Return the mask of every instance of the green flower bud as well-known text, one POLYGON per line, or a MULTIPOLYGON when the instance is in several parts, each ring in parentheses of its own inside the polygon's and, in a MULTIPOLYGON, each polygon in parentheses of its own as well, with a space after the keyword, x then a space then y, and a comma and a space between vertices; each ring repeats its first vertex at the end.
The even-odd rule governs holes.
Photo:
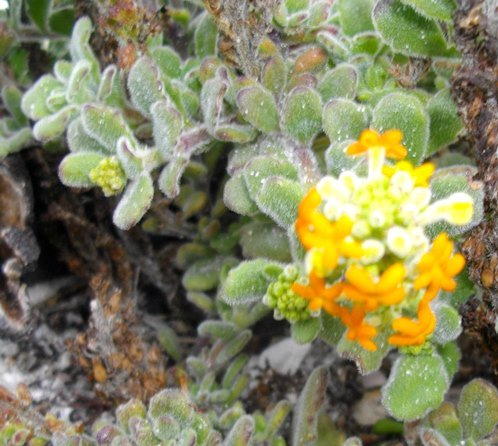
POLYGON ((263 301, 266 305, 274 310, 274 319, 287 319, 291 324, 299 321, 305 320, 311 317, 310 311, 308 309, 308 301, 297 294, 291 288, 294 282, 299 278, 299 274, 297 270, 294 266, 287 266, 279 276, 277 280, 269 285, 263 301))

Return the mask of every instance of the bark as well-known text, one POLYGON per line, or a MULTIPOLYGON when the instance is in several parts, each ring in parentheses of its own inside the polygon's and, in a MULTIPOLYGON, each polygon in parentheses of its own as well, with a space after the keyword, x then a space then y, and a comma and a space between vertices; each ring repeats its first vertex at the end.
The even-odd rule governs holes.
POLYGON ((466 257, 470 276, 483 292, 465 305, 463 316, 464 325, 466 332, 479 338, 481 348, 488 353, 491 358, 494 370, 498 372, 498 336, 495 329, 495 322, 498 311, 498 160, 497 152, 498 142, 498 68, 496 64, 498 51, 498 20, 496 11, 498 2, 494 0, 460 0, 455 20, 455 35, 458 48, 462 54, 462 64, 455 74, 452 83, 452 91, 465 125, 478 169, 476 180, 484 181, 485 193, 485 217, 480 225, 473 230, 463 244, 463 250, 466 257))

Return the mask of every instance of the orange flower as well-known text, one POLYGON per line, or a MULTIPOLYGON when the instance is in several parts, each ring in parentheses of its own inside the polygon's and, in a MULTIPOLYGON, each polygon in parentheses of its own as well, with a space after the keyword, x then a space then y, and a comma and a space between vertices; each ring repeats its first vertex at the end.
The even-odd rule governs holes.
POLYGON ((367 271, 362 266, 353 265, 347 270, 345 275, 347 282, 344 286, 344 293, 350 300, 364 304, 367 311, 373 311, 380 305, 393 305, 402 301, 405 296, 405 291, 402 285, 406 272, 402 263, 399 262, 392 265, 383 272, 376 282, 367 271))
POLYGON ((425 163, 420 166, 414 166, 408 161, 403 160, 403 161, 398 162, 393 166, 389 166, 387 165, 383 167, 383 172, 389 179, 393 176, 395 172, 400 171, 404 171, 410 174, 414 182, 414 187, 428 187, 430 177, 431 177, 435 169, 434 163, 425 163))
POLYGON ((418 321, 405 317, 398 318, 392 322, 393 329, 399 333, 389 337, 388 341, 391 345, 402 346, 417 346, 423 344, 425 341, 427 336, 433 332, 436 325, 436 318, 429 305, 430 300, 424 297, 420 302, 418 306, 418 321))
POLYGON ((453 244, 449 239, 446 233, 443 232, 438 235, 434 241, 430 251, 423 256, 418 265, 419 275, 414 282, 414 289, 418 290, 426 288, 425 298, 429 301, 433 300, 436 296, 440 289, 448 291, 454 291, 456 287, 456 282, 454 277, 460 273, 464 267, 465 263, 464 257, 458 253, 452 256, 453 248, 453 244))
POLYGON ((347 154, 353 156, 362 154, 367 152, 372 148, 384 148, 387 158, 402 159, 408 154, 407 148, 403 146, 402 141, 403 136, 401 131, 395 129, 387 131, 380 135, 377 131, 370 129, 366 129, 361 134, 358 141, 350 145, 347 150, 347 154))
POLYGON ((324 279, 319 277, 312 271, 309 276, 309 285, 304 285, 296 283, 292 284, 292 291, 305 299, 309 300, 308 308, 312 311, 317 311, 322 308, 330 314, 334 316, 338 315, 339 311, 339 307, 335 302, 342 292, 343 283, 336 283, 329 287, 327 287, 324 279))
POLYGON ((317 211, 322 199, 320 195, 314 187, 308 193, 301 202, 298 209, 298 217, 295 224, 295 229, 299 239, 306 250, 314 248, 319 248, 322 252, 320 270, 330 271, 334 269, 337 265, 340 255, 347 257, 359 258, 363 255, 363 251, 359 242, 343 240, 350 234, 353 224, 351 220, 345 216, 341 216, 337 221, 333 222, 329 221, 323 214, 317 211))
POLYGON ((377 333, 376 328, 369 324, 363 322, 365 317, 365 308, 362 306, 354 306, 350 312, 345 308, 341 308, 339 316, 344 324, 348 329, 346 333, 346 338, 351 341, 356 340, 364 349, 371 351, 376 351, 378 346, 371 340, 377 333))

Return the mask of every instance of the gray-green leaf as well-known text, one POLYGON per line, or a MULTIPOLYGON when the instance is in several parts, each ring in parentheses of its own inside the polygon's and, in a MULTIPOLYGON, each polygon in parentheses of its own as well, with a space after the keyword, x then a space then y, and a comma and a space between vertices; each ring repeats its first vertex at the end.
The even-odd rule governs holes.
POLYGON ((380 131, 384 132, 390 129, 398 129, 402 131, 403 135, 403 143, 408 150, 408 159, 416 164, 420 162, 425 158, 428 144, 430 120, 419 99, 412 95, 406 93, 396 92, 388 95, 381 99, 373 111, 372 127, 380 131))
POLYGON ((148 172, 143 172, 127 186, 124 194, 114 212, 113 217, 113 223, 122 230, 126 230, 138 223, 150 206, 154 193, 153 181, 148 172))

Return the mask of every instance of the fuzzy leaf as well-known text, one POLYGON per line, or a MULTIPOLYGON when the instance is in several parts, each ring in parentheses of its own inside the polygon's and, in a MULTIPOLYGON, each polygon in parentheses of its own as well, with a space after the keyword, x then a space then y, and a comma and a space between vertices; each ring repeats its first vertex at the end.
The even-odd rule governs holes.
POLYGON ((272 176, 278 176, 294 180, 298 180, 296 168, 284 158, 280 158, 269 156, 259 156, 251 159, 246 165, 244 169, 244 177, 249 194, 254 200, 262 187, 266 179, 272 176))
POLYGON ((348 99, 339 98, 330 100, 323 109, 323 126, 324 130, 331 142, 342 141, 351 139, 356 140, 364 129, 368 127, 369 115, 366 107, 348 99))
POLYGON ((83 104, 87 102, 91 102, 95 95, 95 91, 91 91, 91 74, 92 66, 90 62, 86 60, 79 60, 74 66, 72 70, 66 86, 66 103, 83 104))
POLYGON ((430 0, 400 0, 405 4, 410 6, 422 15, 423 15, 430 19, 442 20, 451 21, 454 13, 456 9, 456 4, 455 0, 440 0, 436 1, 430 0))
POLYGON ((439 355, 420 355, 416 356, 402 356, 397 359, 393 367, 388 381, 382 390, 382 403, 393 417, 399 420, 409 421, 421 418, 429 411, 436 408, 440 405, 449 386, 449 382, 444 363, 439 355))
POLYGON ((320 318, 316 317, 311 317, 311 318, 293 323, 291 326, 291 330, 292 338, 299 344, 306 344, 312 342, 318 335, 320 331, 321 327, 320 318))
POLYGON ((21 91, 13 85, 7 85, 2 88, 1 93, 2 100, 4 105, 7 110, 12 116, 16 121, 19 126, 23 126, 27 124, 27 119, 21 109, 21 105, 22 95, 21 91))
POLYGON ((452 292, 441 290, 438 299, 451 305, 457 308, 461 305, 465 303, 471 296, 475 294, 475 285, 469 278, 467 270, 464 269, 456 278, 457 284, 456 290, 452 292))
POLYGON ((239 418, 233 427, 228 434, 222 446, 247 446, 250 444, 253 432, 255 428, 253 418, 248 415, 244 415, 239 418))
POLYGON ((163 74, 170 78, 179 78, 181 74, 181 59, 179 55, 171 48, 167 46, 162 46, 151 49, 151 57, 159 68, 163 74))
POLYGON ((222 124, 215 128, 213 136, 217 139, 223 141, 244 144, 254 140, 257 135, 257 133, 252 127, 244 125, 236 124, 222 124))
POLYGON ((74 64, 68 61, 64 60, 59 60, 55 62, 53 69, 55 76, 60 82, 65 83, 68 81, 72 71, 74 64))
POLYGON ((447 48, 447 44, 442 31, 437 22, 428 19, 418 13, 412 8, 403 4, 401 0, 378 0, 373 10, 372 15, 375 27, 385 41, 393 50, 406 55, 422 57, 440 57, 455 56, 456 52, 447 48))
POLYGON ((154 104, 151 109, 152 115, 154 140, 163 158, 167 159, 172 156, 173 149, 181 133, 183 126, 183 121, 180 113, 173 107, 169 105, 167 101, 161 101, 154 104))
POLYGON ((125 432, 129 432, 128 427, 129 421, 132 417, 136 417, 144 419, 146 415, 146 409, 144 405, 141 401, 136 399, 132 399, 126 403, 119 406, 116 410, 116 417, 118 421, 120 426, 125 432))
POLYGON ((267 90, 259 84, 241 89, 237 95, 237 104, 244 119, 260 131, 264 133, 270 133, 278 130, 279 121, 279 117, 275 100, 271 92, 267 90))
POLYGON ((463 434, 462 427, 458 418, 455 407, 452 403, 444 402, 441 406, 427 416, 427 420, 433 428, 437 429, 451 445, 459 444, 461 443, 463 434))
POLYGON ((188 164, 188 159, 181 158, 177 157, 167 164, 162 170, 158 180, 158 184, 160 189, 167 197, 171 198, 175 198, 180 192, 180 181, 183 174, 188 164))
POLYGON ((218 30, 215 22, 211 15, 206 12, 200 19, 196 28, 194 36, 195 48, 196 55, 201 59, 208 56, 216 55, 217 51, 217 38, 218 30))
POLYGON ((224 367, 228 363, 234 359, 238 355, 239 355, 250 340, 252 336, 252 332, 247 329, 241 331, 234 337, 224 344, 222 348, 215 355, 215 368, 220 369, 224 367))
POLYGON ((136 153, 136 147, 125 137, 123 137, 118 140, 117 144, 116 153, 118 159, 127 177, 131 179, 134 179, 141 174, 144 169, 142 161, 136 153))
POLYGON ((321 96, 323 101, 326 102, 333 98, 342 97, 351 99, 355 98, 358 85, 358 74, 357 70, 353 65, 347 64, 341 64, 329 71, 328 71, 320 81, 317 87, 317 89, 321 96))
POLYGON ((60 89, 64 86, 61 82, 51 75, 44 75, 24 94, 21 103, 21 108, 24 114, 31 119, 36 121, 51 114, 51 110, 47 107, 46 102, 49 96, 54 90, 60 89))
POLYGON ((226 183, 224 189, 223 201, 229 209, 241 215, 250 216, 254 215, 258 213, 258 208, 249 194, 244 177, 242 172, 236 172, 226 183))
POLYGON ((116 151, 118 141, 121 137, 125 137, 132 142, 136 142, 133 133, 124 120, 122 114, 118 111, 101 104, 87 104, 83 106, 81 114, 81 120, 84 130, 89 136, 97 141, 107 149, 111 153, 116 151))
POLYGON ((255 201, 260 210, 274 220, 277 224, 286 229, 293 225, 297 217, 297 210, 303 195, 303 190, 301 185, 295 181, 280 177, 270 177, 265 181, 261 190, 256 197, 255 201))
POLYGON ((392 347, 387 342, 387 335, 384 333, 379 333, 373 340, 378 347, 377 351, 369 351, 365 349, 357 342, 348 340, 346 334, 344 334, 337 345, 337 350, 339 354, 344 357, 353 360, 356 364, 361 374, 364 375, 379 369, 384 358, 392 347))
POLYGON ((223 101, 228 88, 228 81, 225 79, 226 75, 226 70, 220 68, 217 72, 217 76, 205 82, 202 88, 201 95, 201 106, 205 123, 211 131, 216 127, 220 119, 223 106, 223 101))
POLYGON ((28 127, 21 129, 6 137, 0 136, 0 161, 10 154, 17 152, 29 146, 34 142, 31 129, 28 127))
POLYGON ((158 68, 150 58, 143 56, 135 62, 130 71, 128 77, 128 88, 131 100, 135 107, 146 117, 151 118, 150 107, 156 102, 168 98, 164 91, 164 86, 160 79, 160 74, 158 68))
POLYGON ((373 0, 339 0, 337 5, 339 14, 339 22, 344 33, 349 36, 353 36, 361 32, 374 30, 371 15, 374 2, 373 0))
POLYGON ((256 302, 261 300, 266 292, 269 282, 264 275, 263 271, 265 267, 274 263, 265 259, 254 259, 256 260, 245 261, 229 272, 221 291, 221 298, 230 305, 241 305, 256 302))
POLYGON ((392 129, 400 129, 403 133, 403 143, 408 150, 408 154, 407 159, 417 164, 425 158, 427 149, 429 134, 429 118, 420 101, 412 95, 404 93, 391 93, 380 100, 373 112, 372 127, 382 132, 392 129))
POLYGON ((81 121, 81 117, 78 117, 69 124, 67 131, 67 140, 70 152, 75 152, 88 151, 99 152, 105 154, 110 154, 114 153, 114 150, 111 151, 106 147, 90 136, 84 129, 81 121))
POLYGON ((490 383, 482 379, 476 378, 462 388, 458 405, 458 411, 460 420, 466 437, 469 437, 477 441, 492 432, 495 427, 498 423, 498 390, 490 383))
POLYGON ((281 262, 287 262, 291 261, 291 257, 289 243, 287 235, 283 230, 270 223, 256 221, 245 225, 241 230, 240 243, 244 258, 256 258, 260 257, 270 259, 281 262))
POLYGON ((63 134, 69 124, 78 114, 78 107, 72 105, 68 105, 55 114, 47 116, 38 121, 33 128, 33 136, 39 141, 44 143, 57 138, 63 134))
POLYGON ((365 54, 373 56, 377 54, 383 45, 377 32, 365 32, 354 36, 351 42, 351 53, 355 55, 360 55, 365 54))
POLYGON ((103 154, 95 152, 86 151, 81 151, 76 153, 72 153, 65 156, 59 166, 58 172, 60 180, 64 185, 72 187, 92 187, 93 185, 89 177, 90 171, 98 165, 100 161, 106 157, 103 154))
POLYGON ((264 434, 264 438, 269 439, 274 438, 280 428, 285 421, 293 406, 289 401, 285 400, 280 400, 275 406, 269 415, 268 420, 264 434))
POLYGON ((100 68, 99 63, 94 54, 89 44, 90 37, 93 29, 91 20, 87 17, 81 17, 74 25, 69 46, 70 55, 73 62, 77 62, 81 60, 86 60, 92 64, 92 77, 96 84, 98 84, 100 80, 100 68))
POLYGON ((427 105, 427 109, 430 119, 430 134, 429 145, 427 155, 431 155, 440 149, 456 141, 458 135, 462 129, 463 125, 454 102, 448 89, 440 91, 430 99, 427 105))
POLYGON ((419 435, 422 442, 423 446, 452 446, 447 441, 443 435, 435 429, 427 428, 422 427, 419 432, 419 435))
POLYGON ((104 101, 112 94, 114 86, 116 81, 116 77, 119 77, 118 70, 115 65, 110 65, 103 71, 97 94, 97 99, 99 102, 104 101))
POLYGON ((219 257, 202 260, 193 263, 187 270, 183 276, 182 281, 182 285, 189 291, 208 291, 218 287, 219 282, 220 273, 224 266, 233 267, 238 263, 233 257, 229 257, 217 256, 219 257))
POLYGON ((278 54, 266 61, 261 74, 261 82, 263 86, 273 93, 277 98, 281 94, 283 90, 287 80, 287 69, 284 60, 280 54, 278 54))
POLYGON ((459 348, 455 342, 448 342, 447 344, 438 346, 437 350, 443 361, 450 381, 458 370, 459 362, 461 358, 461 354, 459 348))
POLYGON ((445 344, 456 339, 460 334, 462 330, 460 316, 457 310, 452 306, 445 304, 438 304, 435 309, 437 324, 433 334, 432 341, 441 344, 445 344))
POLYGON ((196 55, 201 59, 208 56, 212 56, 216 55, 217 51, 218 29, 214 20, 207 12, 201 18, 195 30, 194 38, 196 55))
POLYGON ((321 320, 321 331, 318 336, 325 342, 331 345, 336 345, 341 339, 344 333, 345 329, 344 325, 339 318, 331 316, 325 312, 322 312, 320 316, 321 320))
POLYGON ((318 32, 316 38, 319 43, 329 52, 334 59, 345 60, 349 59, 350 55, 350 43, 348 38, 339 34, 340 33, 334 30, 324 30, 318 32))
POLYGON ((143 172, 127 186, 123 196, 117 206, 113 214, 113 223, 120 229, 127 230, 138 223, 150 207, 154 193, 154 189, 152 179, 147 172, 143 172))
POLYGON ((288 95, 283 108, 283 119, 282 124, 283 128, 287 133, 301 142, 310 142, 315 135, 322 129, 322 102, 319 94, 315 91, 308 87, 299 86, 293 89, 288 95))
POLYGON ((325 400, 325 396, 329 375, 326 367, 322 366, 313 370, 306 383, 297 402, 292 421, 292 429, 290 446, 299 446, 312 445, 317 438, 317 431, 318 417, 321 408, 325 400))
POLYGON ((170 415, 184 426, 190 421, 194 412, 194 408, 192 404, 181 390, 172 388, 163 390, 152 397, 149 403, 148 416, 152 421, 164 415, 170 415))
POLYGON ((198 325, 197 331, 200 336, 209 336, 227 341, 233 338, 237 333, 239 331, 236 325, 231 322, 227 321, 213 320, 207 320, 198 325))
POLYGON ((345 170, 355 170, 365 161, 357 157, 351 157, 346 152, 347 149, 355 140, 344 140, 346 141, 333 142, 325 152, 325 160, 327 168, 327 173, 337 177, 345 170))

